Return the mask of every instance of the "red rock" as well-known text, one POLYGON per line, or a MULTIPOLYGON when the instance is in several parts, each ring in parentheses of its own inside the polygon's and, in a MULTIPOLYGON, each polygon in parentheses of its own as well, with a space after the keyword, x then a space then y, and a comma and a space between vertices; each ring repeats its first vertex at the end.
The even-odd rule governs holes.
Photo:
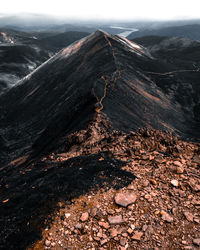
POLYGON ((113 209, 107 209, 107 213, 113 215, 115 212, 113 209))
POLYGON ((110 237, 113 238, 117 236, 118 235, 118 231, 114 228, 110 230, 110 237))
POLYGON ((154 160, 155 162, 160 164, 166 161, 162 156, 159 155, 155 157, 154 160))
POLYGON ((176 166, 181 168, 182 167, 182 163, 178 161, 174 161, 173 164, 176 166))
POLYGON ((95 217, 97 214, 97 210, 99 210, 95 207, 94 207, 92 208, 91 208, 90 212, 90 216, 95 217))
POLYGON ((142 236, 143 236, 143 232, 135 231, 134 235, 131 237, 133 240, 140 241, 142 236))
POLYGON ((184 215, 188 221, 193 222, 193 218, 194 220, 193 214, 192 214, 188 212, 184 212, 184 215))
POLYGON ((184 168, 182 167, 178 167, 177 165, 176 170, 177 175, 178 174, 180 174, 184 173, 184 168))
POLYGON ((196 183, 196 181, 194 179, 190 178, 189 183, 188 183, 192 190, 196 192, 199 192, 200 190, 200 185, 196 183))
POLYGON ((116 194, 114 199, 115 199, 116 204, 120 205, 121 206, 126 207, 131 204, 135 202, 136 200, 136 195, 133 193, 126 192, 122 193, 118 193, 116 194))
POLYGON ((173 217, 172 217, 167 213, 166 213, 162 215, 162 219, 165 221, 169 223, 172 223, 173 221, 173 217))
POLYGON ((119 216, 110 216, 109 215, 108 220, 111 225, 122 224, 124 221, 122 217, 122 215, 117 215, 119 216))
POLYGON ((151 184, 156 185, 157 183, 157 181, 153 179, 150 180, 151 184))
POLYGON ((108 241, 108 239, 104 239, 100 241, 100 244, 103 245, 107 243, 108 241))
POLYGON ((75 228, 78 229, 82 229, 82 224, 79 223, 75 225, 75 228))
POLYGON ((198 164, 199 166, 200 164, 200 156, 196 155, 195 155, 192 160, 193 160, 193 162, 198 164))
POLYGON ((102 231, 100 231, 97 233, 97 237, 102 238, 103 236, 102 231))
POLYGON ((179 185, 179 184, 177 180, 171 180, 171 184, 175 187, 178 187, 179 185))
POLYGON ((134 231, 130 228, 128 228, 127 232, 130 234, 134 233, 132 232, 134 231))
POLYGON ((99 222, 98 224, 101 226, 106 229, 110 228, 110 225, 106 222, 99 222))
POLYGON ((83 212, 80 218, 81 221, 84 222, 88 220, 89 216, 88 212, 85 212, 84 214, 83 212))
POLYGON ((198 239, 193 239, 193 244, 199 246, 200 246, 200 238, 196 238, 198 239))
POLYGON ((49 247, 51 245, 51 241, 47 240, 45 242, 45 246, 49 247))
POLYGON ((127 240, 125 239, 120 239, 120 245, 125 246, 127 242, 127 240))
POLYGON ((100 238, 98 237, 93 237, 95 241, 100 241, 100 238))
POLYGON ((197 222, 195 223, 200 224, 200 220, 198 218, 194 218, 194 222, 197 222))

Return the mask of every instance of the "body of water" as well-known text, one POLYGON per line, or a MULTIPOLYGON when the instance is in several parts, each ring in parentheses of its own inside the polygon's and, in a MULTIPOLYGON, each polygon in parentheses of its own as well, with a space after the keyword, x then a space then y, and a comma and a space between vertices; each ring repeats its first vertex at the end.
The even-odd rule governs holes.
POLYGON ((132 33, 133 32, 135 32, 139 30, 134 28, 129 28, 114 26, 109 27, 115 29, 120 29, 124 31, 118 34, 120 36, 126 37, 132 33))

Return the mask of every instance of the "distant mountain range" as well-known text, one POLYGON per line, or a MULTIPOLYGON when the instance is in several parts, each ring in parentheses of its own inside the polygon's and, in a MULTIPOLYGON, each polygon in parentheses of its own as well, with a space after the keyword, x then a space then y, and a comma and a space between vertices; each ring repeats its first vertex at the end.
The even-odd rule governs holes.
POLYGON ((70 32, 66 32, 55 35, 54 36, 46 37, 42 39, 40 39, 40 43, 45 45, 48 46, 52 47, 52 49, 55 48, 57 50, 59 50, 67 46, 75 41, 79 40, 84 37, 90 34, 85 32, 72 31, 68 31, 70 32))
POLYGON ((179 26, 175 26, 163 28, 153 29, 148 29, 134 32, 130 34, 127 38, 131 40, 137 37, 150 36, 160 36, 177 37, 181 37, 188 38, 194 40, 200 40, 200 24, 191 24, 189 25, 179 26))
POLYGON ((55 35, 54 33, 41 32, 37 33, 29 33, 12 30, 3 28, 5 29, 0 29, 0 94, 6 91, 15 84, 22 78, 44 62, 57 52, 64 47, 85 36, 89 33, 79 32, 68 32, 55 35))

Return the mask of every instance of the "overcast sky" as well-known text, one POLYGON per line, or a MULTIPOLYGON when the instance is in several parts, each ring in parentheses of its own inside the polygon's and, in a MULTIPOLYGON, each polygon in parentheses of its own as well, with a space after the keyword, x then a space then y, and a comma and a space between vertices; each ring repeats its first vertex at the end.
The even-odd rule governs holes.
POLYGON ((0 9, 0 13, 19 13, 26 12, 33 13, 48 14, 70 18, 97 19, 116 19, 120 20, 135 19, 144 19, 142 18, 151 19, 163 19, 186 18, 200 18, 200 0, 137 0, 139 1, 131 0, 1 0, 0 9))

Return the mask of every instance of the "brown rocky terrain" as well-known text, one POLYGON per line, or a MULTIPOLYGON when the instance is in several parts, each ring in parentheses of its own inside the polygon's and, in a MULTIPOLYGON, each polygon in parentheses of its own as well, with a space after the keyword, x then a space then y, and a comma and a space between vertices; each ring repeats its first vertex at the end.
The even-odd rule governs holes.
MULTIPOLYGON (((199 213, 200 205, 200 193, 199 170, 200 164, 199 149, 199 145, 182 141, 175 136, 158 131, 152 130, 141 130, 136 133, 132 132, 128 134, 117 131, 109 135, 104 132, 99 134, 98 128, 91 126, 92 133, 89 138, 80 145, 75 145, 66 153, 60 153, 60 151, 50 155, 46 158, 42 159, 43 162, 50 161, 55 163, 59 162, 63 163, 72 157, 80 156, 81 148, 83 150, 81 154, 86 155, 94 154, 99 155, 98 162, 109 165, 108 160, 112 159, 116 159, 124 162, 123 170, 135 176, 129 183, 124 182, 124 187, 119 188, 111 187, 105 182, 105 186, 101 187, 97 190, 92 188, 86 193, 72 199, 72 204, 70 205, 63 200, 58 203, 59 208, 55 212, 52 223, 42 232, 42 240, 38 241, 33 247, 33 249, 78 249, 198 249, 200 245, 200 217, 199 213), (91 140, 96 138, 94 134, 98 135, 98 141, 91 145, 91 140)), ((114 176, 110 175, 110 181, 115 180, 114 176)), ((81 134, 74 135, 81 140, 81 134)), ((123 176, 116 181, 123 182, 123 176)), ((101 178, 105 178, 104 172, 101 178)))
POLYGON ((97 114, 95 122, 89 123, 87 129, 70 135, 67 140, 67 145, 60 147, 56 151, 21 165, 20 161, 11 163, 9 168, 3 171, 15 171, 16 181, 8 175, 4 179, 5 184, 3 189, 4 197, 1 211, 7 219, 7 227, 1 232, 13 241, 8 241, 8 246, 23 248, 29 246, 28 249, 198 249, 200 236, 199 226, 200 222, 200 194, 199 169, 200 165, 199 144, 186 142, 171 134, 149 129, 142 129, 137 132, 126 133, 114 130, 110 133, 111 125, 106 122, 100 126, 98 122, 102 114, 97 114), (23 215, 18 211, 23 210, 23 215))

